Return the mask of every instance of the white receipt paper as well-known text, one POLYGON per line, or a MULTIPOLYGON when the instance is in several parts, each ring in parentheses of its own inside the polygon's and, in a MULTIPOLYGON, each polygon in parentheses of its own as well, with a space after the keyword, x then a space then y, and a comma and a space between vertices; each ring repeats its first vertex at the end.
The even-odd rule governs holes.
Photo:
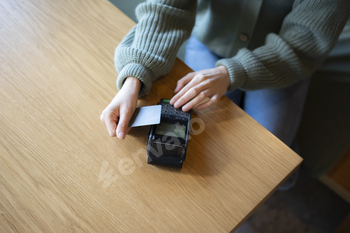
POLYGON ((161 105, 156 105, 152 106, 148 106, 139 108, 138 107, 135 111, 131 119, 129 124, 132 127, 142 126, 149 125, 159 124, 161 119, 161 105))

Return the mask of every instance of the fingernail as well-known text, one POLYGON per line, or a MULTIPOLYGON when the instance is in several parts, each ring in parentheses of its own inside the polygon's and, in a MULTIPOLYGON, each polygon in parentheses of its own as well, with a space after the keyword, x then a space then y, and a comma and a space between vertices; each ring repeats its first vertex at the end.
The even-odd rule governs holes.
POLYGON ((124 136, 124 132, 119 132, 118 134, 118 138, 123 139, 124 139, 125 135, 124 136))
POLYGON ((174 91, 175 92, 177 92, 178 87, 177 85, 174 91))

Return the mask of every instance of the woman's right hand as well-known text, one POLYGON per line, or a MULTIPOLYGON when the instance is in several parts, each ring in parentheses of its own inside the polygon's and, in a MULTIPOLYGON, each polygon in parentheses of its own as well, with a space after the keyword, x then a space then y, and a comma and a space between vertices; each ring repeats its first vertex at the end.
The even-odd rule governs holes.
POLYGON ((128 127, 131 118, 135 110, 137 105, 138 95, 140 90, 141 84, 140 80, 134 77, 128 77, 125 81, 121 89, 113 99, 109 105, 103 111, 100 117, 101 121, 105 123, 110 136, 114 137, 117 136, 121 139, 124 139, 126 134, 128 133, 131 127, 128 127))

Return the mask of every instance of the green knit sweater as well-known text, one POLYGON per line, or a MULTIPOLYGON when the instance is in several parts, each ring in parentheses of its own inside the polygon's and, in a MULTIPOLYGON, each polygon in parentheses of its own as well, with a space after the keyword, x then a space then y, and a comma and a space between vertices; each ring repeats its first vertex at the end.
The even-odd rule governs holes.
POLYGON ((218 61, 215 66, 223 65, 228 69, 231 82, 229 90, 233 90, 239 88, 243 90, 252 90, 266 88, 283 88, 311 75, 321 64, 335 45, 350 15, 350 0, 211 0, 199 0, 198 5, 196 0, 152 0, 141 4, 136 8, 137 24, 126 36, 118 46, 115 53, 115 64, 118 72, 117 87, 121 88, 126 78, 130 76, 137 77, 143 84, 140 92, 140 96, 148 94, 153 82, 161 76, 170 72, 175 60, 177 51, 183 42, 192 34, 206 45, 216 54, 225 58, 218 61))

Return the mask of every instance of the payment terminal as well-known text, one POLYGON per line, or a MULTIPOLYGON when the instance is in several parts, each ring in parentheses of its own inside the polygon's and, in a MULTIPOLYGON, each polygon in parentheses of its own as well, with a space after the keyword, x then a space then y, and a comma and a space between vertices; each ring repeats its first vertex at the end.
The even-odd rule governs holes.
POLYGON ((172 106, 169 99, 161 99, 158 104, 162 106, 161 113, 161 119, 160 124, 155 125, 151 125, 149 132, 147 143, 148 163, 174 167, 182 168, 183 162, 185 160, 189 137, 190 124, 191 116, 190 112, 184 112, 180 109, 177 109, 172 106))

